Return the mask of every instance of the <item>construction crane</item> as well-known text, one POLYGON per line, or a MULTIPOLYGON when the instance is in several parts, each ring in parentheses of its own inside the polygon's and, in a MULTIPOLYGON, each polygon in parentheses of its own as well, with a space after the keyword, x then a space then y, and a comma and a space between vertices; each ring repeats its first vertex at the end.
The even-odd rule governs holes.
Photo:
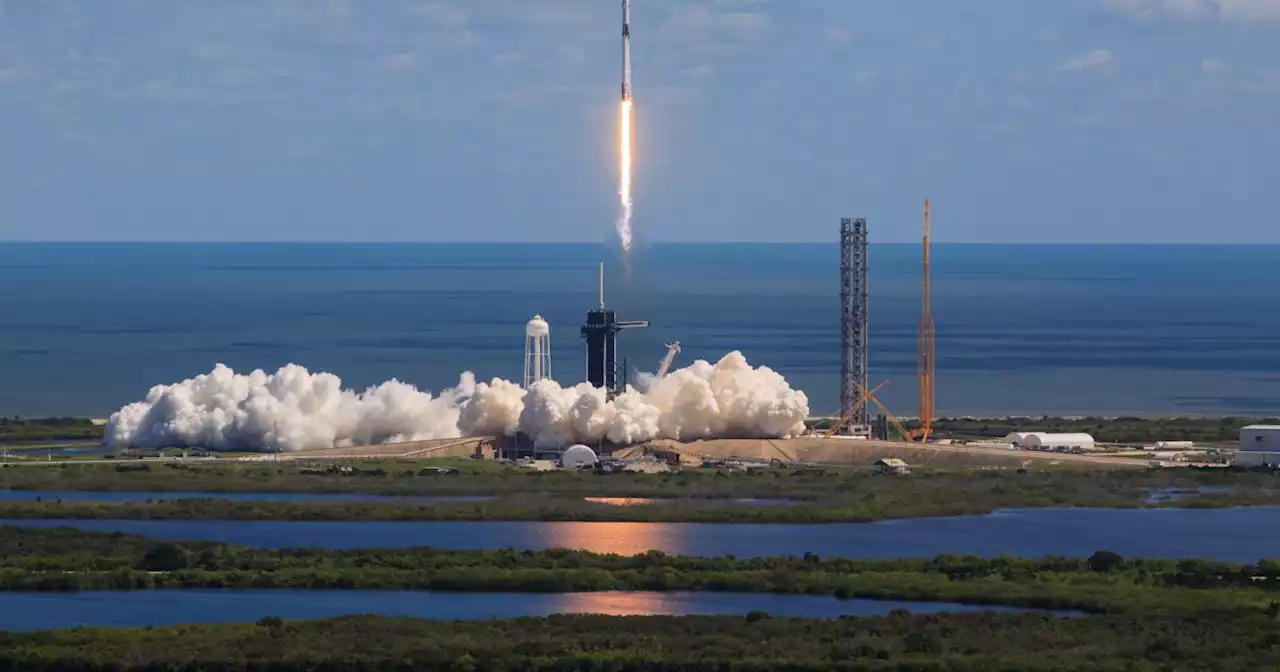
POLYGON ((854 384, 861 392, 860 398, 853 403, 847 410, 846 408, 844 414, 823 436, 823 438, 832 438, 866 402, 877 391, 889 384, 888 380, 882 382, 868 392, 859 385, 855 380, 854 384))
POLYGON ((918 438, 923 442, 927 442, 931 434, 935 407, 935 367, 934 344, 934 325, 931 313, 930 272, 930 202, 925 198, 924 205, 924 222, 922 268, 922 311, 919 324, 918 339, 918 412, 920 427, 918 438))
POLYGON ((680 343, 677 341, 666 345, 667 349, 667 353, 661 361, 657 374, 658 379, 666 376, 677 354, 681 352, 680 343))
POLYGON ((892 426, 897 430, 904 440, 911 441, 914 435, 903 426, 901 422, 882 404, 874 394, 874 390, 869 392, 856 383, 855 385, 864 398, 868 399, 874 403, 886 417, 892 426))

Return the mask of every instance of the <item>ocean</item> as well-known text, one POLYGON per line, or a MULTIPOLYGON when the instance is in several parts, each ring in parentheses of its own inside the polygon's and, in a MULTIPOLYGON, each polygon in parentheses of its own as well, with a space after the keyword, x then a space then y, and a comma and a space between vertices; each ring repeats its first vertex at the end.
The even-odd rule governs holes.
MULTIPOLYGON (((836 244, 658 244, 638 250, 627 273, 607 246, 590 244, 3 244, 0 249, 0 415, 104 415, 144 396, 150 387, 207 372, 219 361, 240 371, 294 364, 335 373, 357 390, 393 377, 432 391, 454 386, 461 371, 520 380, 524 323, 538 313, 551 323, 554 378, 572 384, 584 378, 584 348, 577 329, 596 302, 596 263, 607 262, 606 302, 624 319, 649 319, 651 327, 622 333, 619 347, 633 371, 654 371, 670 340, 683 344, 677 366, 739 350, 754 364, 772 367, 809 395, 812 415, 833 414, 839 397, 838 248, 836 244)), ((941 415, 1055 414, 1068 415, 1277 414, 1280 408, 1280 284, 1274 282, 1280 246, 1054 245, 935 245, 933 251, 933 313, 936 325, 937 407, 941 415)), ((878 244, 870 246, 870 362, 872 383, 892 381, 878 396, 897 414, 914 415, 917 323, 920 311, 919 245, 878 244)))

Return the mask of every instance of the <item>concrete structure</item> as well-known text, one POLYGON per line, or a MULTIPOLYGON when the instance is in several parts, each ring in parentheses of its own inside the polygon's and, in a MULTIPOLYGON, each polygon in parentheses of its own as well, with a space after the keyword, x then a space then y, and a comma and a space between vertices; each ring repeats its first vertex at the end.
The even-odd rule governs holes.
POLYGON ((858 403, 858 409, 848 416, 843 427, 836 428, 838 434, 850 434, 853 426, 867 426, 869 422, 868 404, 861 403, 863 391, 868 390, 868 346, 867 335, 868 325, 867 308, 868 300, 867 223, 865 219, 843 218, 841 222, 840 300, 841 304, 841 383, 840 414, 844 415, 858 403))
POLYGON ((1280 451, 1280 426, 1272 425, 1252 425, 1241 428, 1239 451, 1260 451, 1265 452, 1280 451))
POLYGON ((551 353, 549 336, 550 332, 548 323, 539 315, 535 315, 526 325, 523 386, 526 390, 536 381, 551 378, 551 353))
POLYGON ((1037 432, 1026 433, 1019 444, 1022 449, 1061 452, 1084 452, 1093 450, 1095 445, 1092 435, 1080 433, 1066 434, 1057 434, 1037 432))
POLYGON ((592 449, 587 446, 579 444, 572 446, 564 451, 560 459, 560 466, 565 469, 580 469, 586 467, 594 467, 598 461, 597 455, 592 449))

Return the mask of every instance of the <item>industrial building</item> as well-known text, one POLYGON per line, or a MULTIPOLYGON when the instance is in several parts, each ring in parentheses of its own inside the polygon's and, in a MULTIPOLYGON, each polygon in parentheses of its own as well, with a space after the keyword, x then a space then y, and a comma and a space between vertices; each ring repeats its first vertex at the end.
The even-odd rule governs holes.
POLYGON ((1065 433, 1059 434, 1039 432, 1012 432, 1006 436, 1006 441, 1018 448, 1030 450, 1061 452, 1089 452, 1095 449, 1095 441, 1091 435, 1082 433, 1065 433))
POLYGON ((1280 467, 1280 426, 1274 425, 1252 425, 1241 428, 1239 449, 1232 462, 1232 466, 1249 467, 1280 467))

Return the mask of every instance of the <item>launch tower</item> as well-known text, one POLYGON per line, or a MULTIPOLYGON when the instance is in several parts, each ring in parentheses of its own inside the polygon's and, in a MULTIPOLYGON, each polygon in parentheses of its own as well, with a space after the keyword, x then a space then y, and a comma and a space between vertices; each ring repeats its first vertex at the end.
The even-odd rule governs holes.
POLYGON ((648 321, 618 321, 614 311, 605 309, 604 294, 604 268, 602 263, 599 268, 599 304, 596 310, 589 311, 586 322, 581 329, 581 334, 587 345, 586 372, 586 380, 596 387, 604 388, 611 396, 620 392, 617 377, 617 335, 620 330, 649 327, 648 321))
POLYGON ((868 362, 867 319, 868 288, 867 221, 863 218, 854 219, 844 218, 841 222, 840 300, 841 304, 841 413, 845 414, 858 403, 859 408, 848 416, 844 426, 837 429, 840 434, 852 434, 854 428, 868 425, 868 404, 860 403, 863 390, 868 390, 868 362))

